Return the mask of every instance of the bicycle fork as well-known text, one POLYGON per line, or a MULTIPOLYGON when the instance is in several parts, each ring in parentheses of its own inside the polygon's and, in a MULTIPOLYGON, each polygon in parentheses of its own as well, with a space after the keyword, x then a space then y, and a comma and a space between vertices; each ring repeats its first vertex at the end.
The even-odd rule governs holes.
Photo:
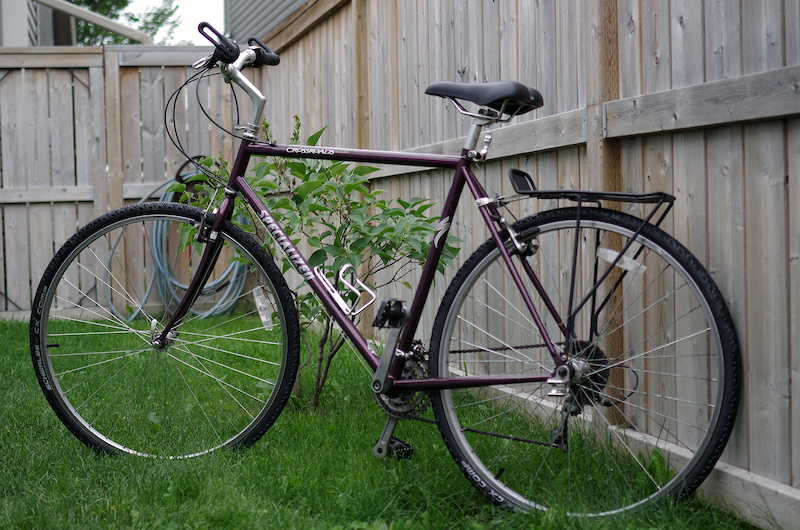
POLYGON ((210 212, 204 211, 195 240, 205 245, 200 261, 187 289, 178 306, 159 334, 156 330, 157 324, 155 320, 151 323, 151 342, 154 347, 160 349, 166 348, 177 339, 177 328, 201 293, 212 272, 222 249, 223 242, 218 239, 219 230, 226 217, 232 214, 235 194, 226 190, 226 196, 219 208, 214 211, 215 216, 213 220, 209 220, 210 212))

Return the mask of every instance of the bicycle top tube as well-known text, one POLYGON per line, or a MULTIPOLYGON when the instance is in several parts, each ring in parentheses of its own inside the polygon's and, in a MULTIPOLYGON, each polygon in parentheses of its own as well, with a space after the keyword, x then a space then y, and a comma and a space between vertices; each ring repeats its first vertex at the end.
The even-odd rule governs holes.
POLYGON ((456 168, 461 160, 461 156, 371 150, 295 145, 283 145, 258 142, 249 142, 244 149, 250 155, 295 158, 303 158, 370 163, 417 166, 441 168, 456 168))

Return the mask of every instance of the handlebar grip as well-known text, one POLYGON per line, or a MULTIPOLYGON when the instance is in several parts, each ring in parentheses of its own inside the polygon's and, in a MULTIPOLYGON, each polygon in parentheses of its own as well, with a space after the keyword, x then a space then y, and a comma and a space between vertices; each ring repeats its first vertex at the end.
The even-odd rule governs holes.
POLYGON ((257 60, 252 65, 255 69, 263 65, 274 66, 278 65, 280 62, 280 57, 270 49, 256 37, 251 37, 248 39, 248 43, 257 54, 257 60))
POLYGON ((214 59, 227 64, 233 63, 239 57, 239 48, 237 43, 230 39, 225 38, 223 35, 207 22, 201 22, 198 26, 198 31, 215 46, 214 59), (212 32, 209 35, 208 31, 212 32))

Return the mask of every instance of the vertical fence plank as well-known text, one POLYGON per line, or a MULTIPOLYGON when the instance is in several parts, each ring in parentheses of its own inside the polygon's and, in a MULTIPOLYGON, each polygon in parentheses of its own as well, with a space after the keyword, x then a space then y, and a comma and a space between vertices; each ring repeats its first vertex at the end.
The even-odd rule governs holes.
MULTIPOLYGON (((790 314, 795 323, 790 326, 790 374, 791 386, 790 391, 791 423, 792 429, 790 434, 791 446, 789 453, 795 456, 800 449, 800 327, 796 323, 796 316, 800 314, 800 118, 795 118, 788 121, 787 127, 788 133, 788 157, 789 221, 788 225, 789 233, 789 271, 790 279, 789 286, 790 314)), ((791 480, 790 485, 796 488, 800 487, 800 458, 792 458, 791 480)))
POLYGON ((120 71, 121 123, 123 180, 124 184, 140 184, 142 180, 142 159, 141 114, 140 101, 141 97, 139 71, 139 67, 122 67, 120 71))
MULTIPOLYGON (((744 191, 744 157, 741 126, 711 128, 706 134, 709 225, 714 228, 709 230, 708 243, 709 249, 708 270, 731 308, 742 348, 747 352, 746 345, 749 341, 745 318, 747 303, 744 261, 743 257, 746 253, 744 235, 745 196, 744 191)), ((727 461, 745 468, 748 464, 748 443, 746 434, 748 421, 747 407, 741 407, 734 434, 726 449, 724 457, 727 461)))
POLYGON ((620 77, 620 97, 624 98, 642 94, 642 14, 639 0, 618 0, 619 73, 620 77))
MULTIPOLYGON (((556 38, 555 42, 557 51, 556 71, 552 73, 556 76, 558 90, 556 108, 558 113, 565 112, 577 108, 577 98, 578 56, 576 47, 577 41, 574 29, 579 9, 574 2, 559 2, 557 6, 555 31, 556 29, 556 38)), ((579 10, 585 11, 584 7, 579 10)))
MULTIPOLYGON (((732 308, 740 342, 746 353, 748 331, 746 324, 745 266, 742 258, 745 254, 744 231, 744 179, 742 130, 740 126, 713 128, 706 133, 706 146, 708 170, 709 210, 709 255, 708 268, 726 300, 732 308)), ((707 0, 704 5, 705 41, 705 81, 712 81, 740 76, 742 68, 741 7, 739 3, 722 0, 707 0)), ((740 407, 740 412, 734 432, 723 456, 726 461, 744 468, 748 467, 748 407, 740 407)))
POLYGON ((535 46, 536 54, 535 58, 537 87, 542 94, 544 102, 540 116, 548 116, 556 114, 558 106, 557 61, 556 18, 554 2, 540 2, 536 11, 536 20, 535 33, 536 37, 535 46))
POLYGON ((117 52, 107 50, 104 54, 105 75, 106 79, 105 90, 106 116, 105 114, 108 172, 107 185, 101 189, 95 188, 95 200, 100 199, 101 203, 97 205, 96 210, 112 210, 123 206, 122 195, 123 165, 122 152, 121 103, 119 56, 117 52), (98 197, 102 192, 106 196, 102 198, 98 197))
POLYGON ((705 39, 705 81, 713 81, 740 76, 742 65, 742 16, 739 2, 731 2, 724 0, 706 0, 704 7, 705 39))
MULTIPOLYGON (((788 387, 788 345, 787 253, 786 244, 787 230, 785 177, 786 173, 785 129, 779 121, 744 126, 746 274, 747 296, 747 336, 746 351, 752 353, 748 358, 745 384, 749 426, 750 470, 783 483, 790 483, 791 455, 786 449, 790 444, 788 395, 780 390, 788 387), (752 354, 768 350, 770 355, 763 357, 752 354)), ((742 74, 755 73, 783 66, 783 40, 780 36, 783 30, 782 7, 781 2, 742 2, 742 43, 742 74)))
MULTIPOLYGON (((523 0, 518 2, 518 24, 519 28, 517 32, 518 48, 518 75, 517 80, 523 84, 536 88, 541 91, 545 88, 539 85, 536 64, 536 53, 537 49, 535 45, 536 33, 536 14, 535 3, 523 0)), ((532 119, 540 117, 543 110, 539 109, 530 113, 531 117, 522 119, 532 119)), ((545 98, 545 105, 549 104, 545 98)))
POLYGON ((790 454, 784 449, 790 446, 788 389, 789 385, 788 331, 790 322, 787 317, 788 259, 786 249, 787 233, 785 145, 784 128, 770 122, 744 126, 745 195, 746 199, 745 217, 747 286, 747 325, 748 333, 746 349, 749 353, 746 372, 747 404, 749 414, 750 470, 785 484, 791 481, 790 473, 791 467, 790 454))
MULTIPOLYGON (((186 126, 186 105, 187 89, 184 89, 181 93, 177 94, 174 108, 171 104, 167 112, 165 126, 171 136, 176 136, 177 127, 177 140, 184 144, 186 140, 185 130, 186 126)), ((164 90, 167 101, 185 81, 185 69, 181 67, 166 67, 164 71, 164 90)), ((167 175, 174 176, 186 159, 169 138, 166 145, 166 154, 167 160, 166 167, 167 175)))
POLYGON ((163 111, 165 102, 164 93, 164 79, 162 67, 142 67, 141 72, 141 113, 142 161, 143 183, 151 183, 158 185, 164 182, 167 177, 166 168, 166 144, 163 111))
POLYGON ((783 33, 785 41, 786 66, 792 66, 800 64, 800 31, 796 31, 800 26, 800 0, 784 0, 784 7, 785 29, 783 33))

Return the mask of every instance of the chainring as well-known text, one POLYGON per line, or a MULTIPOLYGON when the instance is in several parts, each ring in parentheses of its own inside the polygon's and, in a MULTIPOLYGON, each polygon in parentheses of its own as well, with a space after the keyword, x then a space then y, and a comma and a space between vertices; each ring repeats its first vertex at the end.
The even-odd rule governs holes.
MULTIPOLYGON (((427 391, 414 391, 412 392, 401 392, 390 395, 375 393, 374 395, 379 406, 389 415, 402 419, 415 419, 420 417, 430 405, 430 397, 427 391)), ((428 353, 418 341, 414 341, 410 358, 406 359, 400 376, 402 380, 419 379, 426 379, 429 375, 429 360, 428 353)))

